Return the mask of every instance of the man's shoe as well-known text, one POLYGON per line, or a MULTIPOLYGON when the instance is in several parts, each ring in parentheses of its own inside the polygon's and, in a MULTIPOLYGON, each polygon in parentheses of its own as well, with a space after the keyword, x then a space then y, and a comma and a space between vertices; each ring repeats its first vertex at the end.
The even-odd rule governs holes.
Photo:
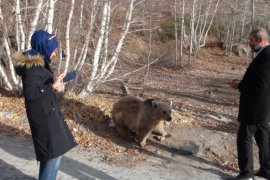
POLYGON ((248 177, 247 175, 243 175, 239 174, 238 176, 231 178, 225 179, 228 180, 254 180, 254 177, 248 177))
POLYGON ((266 172, 262 170, 260 170, 254 174, 256 175, 254 176, 262 177, 267 179, 268 176, 266 172))

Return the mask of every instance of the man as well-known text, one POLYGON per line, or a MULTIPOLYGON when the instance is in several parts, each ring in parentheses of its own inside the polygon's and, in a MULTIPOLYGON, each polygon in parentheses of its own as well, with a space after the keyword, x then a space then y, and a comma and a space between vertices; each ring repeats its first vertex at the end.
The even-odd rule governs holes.
POLYGON ((252 137, 254 137, 259 148, 259 154, 260 170, 254 175, 263 177, 268 179, 269 177, 269 132, 270 110, 270 55, 269 36, 266 30, 262 28, 259 28, 252 31, 249 35, 249 47, 257 54, 247 69, 241 81, 233 80, 229 83, 231 87, 240 91, 240 98, 238 120, 240 124, 237 136, 237 142, 238 162, 240 173, 235 179, 254 179, 253 164, 253 160, 252 137))

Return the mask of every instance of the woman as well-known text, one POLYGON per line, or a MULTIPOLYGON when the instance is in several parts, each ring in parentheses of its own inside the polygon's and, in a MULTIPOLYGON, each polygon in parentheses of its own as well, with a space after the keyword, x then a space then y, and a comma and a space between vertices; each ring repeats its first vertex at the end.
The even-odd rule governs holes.
POLYGON ((59 107, 55 92, 60 92, 64 84, 62 81, 65 75, 64 72, 54 79, 50 66, 51 61, 56 61, 56 49, 59 43, 51 34, 43 30, 36 30, 32 36, 31 41, 31 49, 21 54, 17 53, 13 55, 13 59, 16 71, 17 74, 22 77, 23 89, 23 93, 25 100, 26 111, 32 135, 37 161, 40 161, 39 178, 41 180, 56 179, 57 173, 59 168, 62 155, 77 145, 64 119, 59 107))

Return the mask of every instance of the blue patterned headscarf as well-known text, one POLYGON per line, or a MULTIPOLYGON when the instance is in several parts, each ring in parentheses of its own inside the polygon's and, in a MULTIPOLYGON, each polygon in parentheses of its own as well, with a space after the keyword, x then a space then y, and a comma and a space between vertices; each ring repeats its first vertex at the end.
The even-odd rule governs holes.
POLYGON ((50 64, 51 60, 50 57, 51 55, 55 50, 58 47, 59 43, 54 37, 54 36, 50 34, 46 31, 42 30, 38 30, 34 32, 31 38, 31 47, 33 48, 23 53, 26 55, 37 55, 39 54, 43 56, 46 63, 50 64))

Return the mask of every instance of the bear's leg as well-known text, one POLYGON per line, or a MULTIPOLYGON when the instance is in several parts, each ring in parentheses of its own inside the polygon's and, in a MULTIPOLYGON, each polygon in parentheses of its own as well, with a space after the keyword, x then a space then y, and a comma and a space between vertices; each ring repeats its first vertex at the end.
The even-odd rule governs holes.
POLYGON ((171 134, 167 133, 164 129, 164 122, 162 121, 158 123, 155 127, 153 131, 154 132, 164 137, 171 137, 171 134))
POLYGON ((120 137, 128 141, 131 141, 132 140, 130 130, 123 126, 116 125, 116 129, 119 134, 120 137))
POLYGON ((138 141, 141 147, 143 147, 146 143, 146 141, 148 137, 151 132, 152 131, 146 130, 140 130, 138 134, 138 141))

